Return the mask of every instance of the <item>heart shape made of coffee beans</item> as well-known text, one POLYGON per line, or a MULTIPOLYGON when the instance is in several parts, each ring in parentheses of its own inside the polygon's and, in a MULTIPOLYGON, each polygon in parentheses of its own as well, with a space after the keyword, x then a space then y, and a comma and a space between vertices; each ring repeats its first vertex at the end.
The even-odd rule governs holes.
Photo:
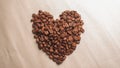
POLYGON ((66 58, 66 56, 71 54, 76 48, 77 44, 81 43, 80 42, 81 37, 80 36, 82 32, 83 34, 84 30, 82 27, 84 23, 83 22, 81 19, 80 15, 75 11, 73 9, 72 11, 68 10, 64 11, 60 16, 59 14, 60 19, 58 19, 54 20, 52 15, 48 12, 40 10, 39 10, 38 14, 33 14, 32 17, 31 22, 33 22, 32 26, 33 28, 32 33, 33 31, 34 37, 35 38, 39 48, 40 49, 48 55, 50 59, 51 59, 58 64, 61 64, 66 58))

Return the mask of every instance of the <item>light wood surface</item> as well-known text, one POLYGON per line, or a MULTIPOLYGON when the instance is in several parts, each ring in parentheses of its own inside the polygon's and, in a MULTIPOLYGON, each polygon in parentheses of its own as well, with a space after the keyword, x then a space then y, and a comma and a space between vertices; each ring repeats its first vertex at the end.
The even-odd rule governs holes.
POLYGON ((120 68, 120 1, 118 0, 0 0, 0 68, 120 68), (46 54, 39 50, 35 41, 33 38, 33 35, 31 31, 32 29, 30 21, 32 13, 37 13, 39 9, 44 10, 50 12, 56 18, 58 18, 58 16, 62 11, 67 10, 75 10, 79 12, 85 24, 84 25, 85 32, 86 33, 82 34, 82 38, 80 43, 77 47, 77 48, 74 52, 74 53, 67 57, 67 59, 60 65, 59 66, 55 64, 52 60, 50 60, 46 54))

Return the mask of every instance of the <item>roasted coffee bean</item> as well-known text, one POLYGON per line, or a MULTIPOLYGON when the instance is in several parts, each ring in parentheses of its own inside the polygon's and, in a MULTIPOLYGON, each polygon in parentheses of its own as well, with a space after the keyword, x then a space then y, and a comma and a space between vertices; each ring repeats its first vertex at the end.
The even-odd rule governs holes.
POLYGON ((51 55, 48 56, 50 57, 48 58, 53 59, 53 56, 51 55))
POLYGON ((39 9, 38 14, 33 14, 32 17, 31 22, 33 22, 32 26, 33 30, 32 28, 32 33, 34 34, 34 38, 35 38, 38 45, 38 48, 46 53, 49 57, 51 59, 58 64, 61 64, 66 58, 66 56, 72 54, 74 50, 75 50, 77 46, 80 42, 81 36, 80 38, 81 33, 84 33, 84 29, 82 27, 84 23, 83 24, 83 20, 81 20, 81 18, 79 14, 75 11, 71 11, 67 10, 63 12, 59 15, 60 19, 58 19, 54 20, 52 15, 48 12, 40 10, 39 9))
POLYGON ((50 52, 53 52, 54 51, 52 46, 51 48, 50 46, 50 52))
POLYGON ((73 40, 72 36, 69 36, 68 40, 70 41, 74 41, 73 40))

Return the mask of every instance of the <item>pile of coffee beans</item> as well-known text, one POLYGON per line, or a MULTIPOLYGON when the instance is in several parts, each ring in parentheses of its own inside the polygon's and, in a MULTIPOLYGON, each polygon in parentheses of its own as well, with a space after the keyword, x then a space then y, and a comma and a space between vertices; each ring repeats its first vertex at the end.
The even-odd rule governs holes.
POLYGON ((40 10, 39 10, 38 14, 33 14, 32 17, 31 22, 33 22, 32 26, 33 28, 32 33, 33 31, 34 37, 35 38, 39 48, 40 49, 46 53, 49 57, 51 59, 58 64, 61 64, 66 58, 66 56, 71 54, 76 48, 77 44, 81 43, 80 42, 81 37, 80 36, 82 32, 83 34, 84 30, 82 27, 84 23, 83 22, 81 19, 80 15, 75 11, 71 11, 67 10, 63 12, 62 13, 59 17, 61 18, 59 19, 54 20, 53 16, 48 12, 40 10))

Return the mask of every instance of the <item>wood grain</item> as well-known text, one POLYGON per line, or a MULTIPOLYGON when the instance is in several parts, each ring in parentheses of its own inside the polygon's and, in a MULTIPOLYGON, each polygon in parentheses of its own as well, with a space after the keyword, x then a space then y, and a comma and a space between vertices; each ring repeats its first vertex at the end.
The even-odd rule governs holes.
POLYGON ((0 68, 120 68, 120 35, 120 7, 120 1, 118 0, 67 0, 0 0, 0 68), (55 64, 52 60, 50 60, 46 54, 39 50, 35 41, 33 38, 33 35, 31 31, 32 29, 30 21, 32 13, 37 13, 39 9, 44 10, 50 12, 56 18, 58 18, 58 16, 62 11, 67 10, 75 10, 79 12, 80 13, 85 24, 84 25, 85 32, 82 36, 81 42, 80 43, 74 53, 67 57, 67 59, 60 65, 59 66, 55 64))

